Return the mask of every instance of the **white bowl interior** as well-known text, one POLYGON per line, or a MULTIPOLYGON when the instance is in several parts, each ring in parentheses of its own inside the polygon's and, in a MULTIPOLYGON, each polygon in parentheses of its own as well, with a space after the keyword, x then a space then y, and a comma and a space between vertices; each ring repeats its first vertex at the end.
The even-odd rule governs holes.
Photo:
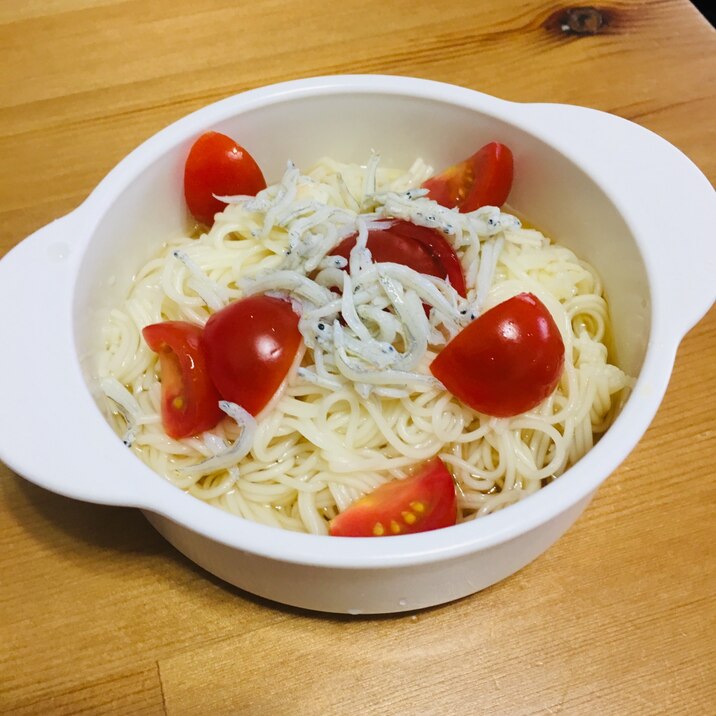
POLYGON ((90 391, 98 394, 94 366, 102 326, 110 309, 123 301, 133 275, 168 237, 185 230, 188 222, 182 188, 184 161, 191 143, 203 131, 211 129, 227 133, 248 149, 258 161, 270 183, 279 179, 289 158, 301 167, 308 167, 323 155, 364 164, 373 149, 381 154, 383 166, 407 167, 420 155, 438 170, 460 160, 487 142, 497 140, 511 147, 515 157, 515 180, 508 204, 551 237, 574 250, 577 255, 593 264, 602 277, 612 313, 614 350, 617 362, 629 375, 638 376, 649 338, 651 301, 647 274, 636 241, 623 218, 603 189, 568 157, 520 126, 520 106, 495 100, 487 111, 453 101, 367 91, 352 93, 345 91, 332 94, 278 96, 250 106, 224 109, 221 117, 201 112, 154 137, 114 171, 114 185, 120 187, 119 194, 99 191, 94 204, 103 206, 78 274, 73 304, 76 347, 90 391))

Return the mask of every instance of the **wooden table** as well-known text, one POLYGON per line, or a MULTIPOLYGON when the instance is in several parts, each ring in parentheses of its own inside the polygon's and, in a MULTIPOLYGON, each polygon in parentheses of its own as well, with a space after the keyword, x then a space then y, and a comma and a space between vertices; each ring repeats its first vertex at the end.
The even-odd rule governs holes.
MULTIPOLYGON (((666 400, 641 444, 601 490, 583 518, 549 552, 514 577, 470 598, 415 614, 377 618, 343 618, 317 615, 269 603, 218 582, 174 552, 135 511, 78 503, 34 487, 0 464, 0 712, 28 714, 72 713, 411 714, 708 714, 716 712, 714 529, 716 311, 712 311, 683 341, 666 400)), ((595 13, 565 13, 567 6, 536 0, 429 2, 356 0, 255 0, 249 4, 226 0, 0 0, 0 256, 38 227, 74 208, 121 157, 160 128, 200 106, 248 88, 297 77, 346 72, 383 73, 425 77, 464 85, 512 100, 570 102, 613 112, 657 131, 688 154, 712 180, 716 177, 716 33, 687 0, 615 2, 595 13)))

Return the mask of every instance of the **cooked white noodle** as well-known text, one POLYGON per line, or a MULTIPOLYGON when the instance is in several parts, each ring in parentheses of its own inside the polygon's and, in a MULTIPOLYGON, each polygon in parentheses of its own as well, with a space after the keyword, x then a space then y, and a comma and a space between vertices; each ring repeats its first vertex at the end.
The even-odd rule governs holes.
POLYGON ((136 275, 124 305, 112 311, 104 331, 104 349, 98 357, 99 374, 107 393, 107 411, 116 429, 146 463, 177 486, 196 497, 248 519, 283 528, 326 535, 328 520, 369 490, 407 473, 417 464, 439 454, 457 480, 461 521, 492 512, 535 492, 587 452, 612 419, 616 397, 631 381, 608 360, 609 317, 599 278, 593 268, 534 229, 523 229, 517 219, 491 206, 466 215, 437 206, 416 189, 433 171, 419 160, 405 173, 383 169, 374 156, 365 169, 324 158, 307 176, 290 164, 282 181, 254 197, 235 197, 207 234, 171 238, 136 275), (246 294, 266 291, 289 295, 302 313, 300 328, 308 350, 277 403, 254 424, 226 419, 206 434, 177 441, 165 435, 160 418, 160 389, 157 357, 142 340, 142 327, 165 320, 184 320, 203 325, 214 311, 246 294), (536 294, 552 314, 565 342, 565 369, 556 392, 531 411, 507 420, 476 413, 447 392, 427 369, 436 352, 474 316, 524 290, 536 294), (391 216, 442 229, 460 257, 466 276, 467 298, 462 298, 446 281, 424 276, 397 264, 374 264, 365 246, 368 228, 391 216), (341 239, 360 231, 347 271, 340 271, 346 260, 326 255, 341 239), (342 282, 352 289, 339 297, 326 288, 342 282), (435 306, 427 319, 422 302, 435 306))

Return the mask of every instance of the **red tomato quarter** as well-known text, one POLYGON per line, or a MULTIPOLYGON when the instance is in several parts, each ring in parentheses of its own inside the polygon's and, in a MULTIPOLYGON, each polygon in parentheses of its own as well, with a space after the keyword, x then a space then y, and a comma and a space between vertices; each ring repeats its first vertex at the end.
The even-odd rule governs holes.
MULTIPOLYGON (((371 252, 374 261, 379 263, 388 262, 398 263, 409 267, 421 273, 449 280, 454 289, 462 296, 466 296, 465 283, 461 264, 455 252, 442 234, 438 230, 416 225, 407 221, 395 220, 390 227, 380 230, 370 230, 366 246, 371 252)), ((352 235, 343 240, 331 253, 348 259, 351 251, 356 242, 356 235, 352 235)))
POLYGON ((486 205, 502 207, 508 196, 513 182, 513 158, 511 150, 503 144, 493 142, 483 147, 467 159, 447 169, 440 174, 425 181, 422 186, 429 190, 428 197, 449 208, 458 207, 460 212, 465 213, 486 205))
POLYGON ((228 136, 212 131, 201 135, 193 145, 186 160, 184 178, 184 188, 187 205, 193 216, 200 222, 210 227, 213 223, 215 214, 223 210, 227 204, 215 198, 214 194, 222 196, 239 195, 255 195, 266 187, 266 182, 258 165, 249 153, 228 136))
POLYGON ((332 536, 359 537, 388 536, 428 531, 455 525, 457 517, 457 501, 455 487, 452 477, 441 460, 437 457, 424 464, 416 474, 381 486, 358 500, 331 521, 329 531, 332 536))
POLYGON ((193 324, 181 321, 167 321, 145 327, 142 333, 149 347, 158 354, 161 372, 161 393, 162 421, 165 432, 172 438, 188 437, 213 428, 224 415, 218 406, 220 397, 208 376, 204 354, 200 342, 201 328, 193 324))
POLYGON ((558 383, 563 369, 565 349, 559 330, 545 306, 532 294, 522 293, 499 304, 473 321, 451 340, 432 362, 430 369, 446 388, 463 402, 477 411, 497 417, 509 417, 532 409, 552 393, 558 383))
POLYGON ((234 302, 212 315, 205 325, 202 340, 209 376, 223 398, 240 405, 255 417, 267 405, 283 383, 294 361, 302 340, 298 327, 299 318, 288 301, 264 295, 255 295, 234 302))

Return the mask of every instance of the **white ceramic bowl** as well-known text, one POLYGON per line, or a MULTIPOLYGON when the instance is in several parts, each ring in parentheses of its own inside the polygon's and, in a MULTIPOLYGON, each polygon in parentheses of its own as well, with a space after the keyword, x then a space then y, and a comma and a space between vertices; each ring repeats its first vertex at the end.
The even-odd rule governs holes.
POLYGON ((226 581, 273 600, 310 609, 355 614, 405 611, 441 603, 478 591, 510 575, 541 554, 576 520, 598 487, 635 446, 655 414, 668 382, 677 346, 686 331, 708 310, 716 296, 716 246, 708 234, 716 224, 716 198, 710 183, 684 155, 658 136, 632 123, 597 111, 566 105, 509 103, 474 91, 424 80, 379 76, 336 76, 290 82, 243 93, 202 109, 158 133, 124 159, 77 210, 43 228, 18 245, 0 263, 0 322, 4 331, 0 376, 0 458, 21 475, 52 491, 91 502, 139 507, 160 533, 189 558, 226 581), (304 167, 323 155, 363 163, 373 147, 381 152, 385 166, 407 166, 418 154, 438 168, 453 163, 488 141, 501 140, 514 150, 517 174, 509 203, 549 234, 595 265, 603 278, 611 307, 618 361, 638 382, 617 420, 592 451, 555 482, 520 503, 484 518, 440 531, 385 539, 333 538, 291 533, 249 522, 193 499, 154 473, 123 445, 104 419, 93 396, 99 393, 92 363, 101 325, 109 308, 121 300, 133 271, 144 263, 163 239, 185 223, 182 189, 183 164, 192 140, 210 127, 234 136, 251 149, 270 181, 279 179, 288 157, 304 167))

